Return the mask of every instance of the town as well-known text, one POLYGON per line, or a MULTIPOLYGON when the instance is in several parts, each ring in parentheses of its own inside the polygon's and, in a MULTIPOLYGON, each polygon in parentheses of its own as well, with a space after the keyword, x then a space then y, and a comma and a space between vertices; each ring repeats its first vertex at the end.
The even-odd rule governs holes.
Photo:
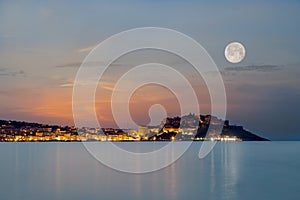
POLYGON ((66 141, 64 142, 89 141, 111 141, 115 142, 120 141, 191 141, 203 141, 207 140, 212 141, 241 141, 245 140, 249 141, 256 140, 267 140, 244 130, 242 126, 234 126, 230 125, 228 120, 221 120, 210 115, 198 115, 190 114, 182 117, 169 117, 163 120, 161 124, 156 126, 140 126, 136 129, 103 128, 93 128, 83 127, 79 128, 68 126, 47 125, 43 124, 13 121, 7 120, 0 120, 0 141, 3 142, 35 142, 33 141, 45 142, 66 141), (212 134, 206 136, 207 131, 209 126, 219 126, 223 126, 223 130, 221 134, 212 134))

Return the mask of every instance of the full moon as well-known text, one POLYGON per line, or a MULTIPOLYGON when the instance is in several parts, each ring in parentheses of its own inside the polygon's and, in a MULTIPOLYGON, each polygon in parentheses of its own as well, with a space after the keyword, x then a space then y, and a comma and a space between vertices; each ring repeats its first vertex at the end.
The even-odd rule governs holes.
POLYGON ((233 42, 231 43, 230 43, 226 46, 225 51, 224 53, 227 60, 232 63, 237 63, 241 62, 244 58, 246 54, 246 52, 245 48, 241 43, 237 42, 233 42))

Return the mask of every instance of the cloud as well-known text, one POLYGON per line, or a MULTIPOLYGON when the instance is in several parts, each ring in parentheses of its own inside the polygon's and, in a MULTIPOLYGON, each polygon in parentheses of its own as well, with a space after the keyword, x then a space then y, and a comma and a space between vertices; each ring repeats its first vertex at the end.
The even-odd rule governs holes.
POLYGON ((277 65, 252 65, 248 66, 242 66, 232 67, 228 67, 224 68, 225 71, 238 72, 246 72, 255 71, 264 72, 275 71, 283 69, 283 66, 277 65))
POLYGON ((81 53, 89 52, 90 51, 96 47, 96 45, 92 45, 94 46, 81 47, 83 48, 76 49, 76 52, 81 53))
POLYGON ((72 63, 68 63, 60 65, 54 66, 57 68, 79 68, 82 63, 80 62, 70 62, 72 63))
POLYGON ((73 87, 74 85, 74 83, 63 83, 65 84, 61 84, 60 87, 66 88, 67 87, 73 87))
POLYGON ((18 70, 16 71, 10 70, 7 68, 0 68, 0 76, 10 76, 14 77, 15 76, 20 76, 18 75, 22 76, 25 76, 25 74, 24 70, 18 70))
MULTIPOLYGON (((100 87, 98 88, 109 91, 114 91, 114 84, 111 82, 102 82, 96 83, 92 81, 86 80, 88 81, 81 82, 77 82, 77 86, 93 85, 96 84, 100 87)), ((70 79, 60 84, 60 87, 65 88, 75 87, 74 86, 74 80, 70 80, 70 79)))
MULTIPOLYGON (((59 65, 54 66, 54 67, 59 68, 79 68, 83 63, 81 62, 70 62, 68 63, 67 63, 59 65)), ((103 62, 99 61, 95 62, 97 61, 93 62, 85 62, 84 61, 84 66, 93 67, 98 67, 103 65, 103 62)), ((113 64, 112 66, 117 66, 117 64, 113 64)))
MULTIPOLYGON (((63 88, 70 88, 74 87, 75 81, 75 79, 71 78, 70 79, 66 79, 61 81, 59 84, 60 87, 63 88)), ((82 82, 81 85, 84 85, 82 82)))
POLYGON ((101 89, 103 89, 109 91, 114 91, 114 87, 112 86, 111 86, 104 84, 99 84, 101 89))

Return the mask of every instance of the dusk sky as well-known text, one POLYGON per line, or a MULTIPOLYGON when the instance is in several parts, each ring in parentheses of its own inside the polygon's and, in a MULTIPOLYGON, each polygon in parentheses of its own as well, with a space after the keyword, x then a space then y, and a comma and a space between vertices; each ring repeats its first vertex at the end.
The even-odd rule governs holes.
MULTIPOLYGON (((114 34, 130 29, 140 27, 162 27, 177 30, 193 38, 203 46, 208 52, 222 72, 227 94, 227 118, 234 124, 242 125, 247 129, 272 140, 300 140, 299 119, 300 103, 300 2, 296 0, 278 1, 260 1, 256 0, 246 1, 186 1, 172 0, 160 1, 156 0, 132 1, 11 1, 0 1, 0 119, 6 119, 72 125, 72 85, 77 71, 81 63, 94 46, 114 34), (237 64, 231 64, 224 58, 224 49, 231 41, 238 41, 244 44, 247 54, 244 60, 237 64)), ((103 99, 99 99, 99 120, 103 120, 106 126, 111 125, 109 114, 105 115, 105 108, 110 104, 103 99)), ((144 92, 156 90, 158 96, 152 102, 159 101, 166 106, 176 104, 176 101, 169 102, 161 97, 167 94, 152 88, 146 88, 144 92)), ((130 61, 130 55, 127 59, 119 60, 115 67, 128 65, 130 61)), ((110 86, 112 79, 108 72, 107 86, 99 89, 111 91, 110 86)), ((142 122, 147 120, 136 110, 135 114, 142 122)), ((170 113, 177 113, 170 108, 170 113)), ((145 104, 150 103, 145 99, 145 104)))

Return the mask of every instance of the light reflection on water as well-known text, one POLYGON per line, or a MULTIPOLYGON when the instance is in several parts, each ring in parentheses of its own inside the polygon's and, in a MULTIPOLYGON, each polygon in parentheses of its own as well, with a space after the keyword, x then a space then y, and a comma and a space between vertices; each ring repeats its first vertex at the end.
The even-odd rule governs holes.
MULTIPOLYGON (((81 143, 0 143, 0 186, 1 200, 12 199, 26 199, 30 200, 41 199, 45 200, 56 199, 71 200, 83 199, 187 199, 294 199, 300 195, 299 189, 300 175, 299 176, 300 163, 299 159, 300 147, 299 142, 243 142, 239 143, 218 143, 214 149, 208 156, 201 160, 197 157, 199 149, 201 143, 194 143, 184 156, 167 168, 152 173, 142 174, 132 174, 122 173, 111 169, 101 164, 88 154, 81 143)), ((145 151, 154 149, 155 143, 121 143, 120 146, 133 145, 129 148, 141 149, 145 151)), ((176 142, 172 148, 181 144, 176 142)))

